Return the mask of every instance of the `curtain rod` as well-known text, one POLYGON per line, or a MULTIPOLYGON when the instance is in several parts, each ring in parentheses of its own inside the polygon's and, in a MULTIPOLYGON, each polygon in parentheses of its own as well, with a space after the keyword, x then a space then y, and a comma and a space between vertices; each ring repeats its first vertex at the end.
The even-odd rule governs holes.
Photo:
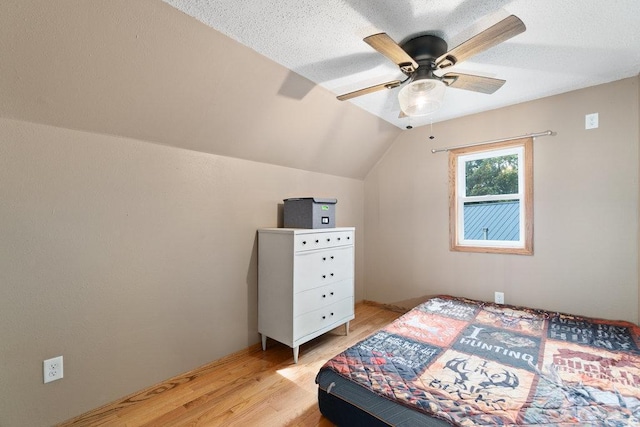
POLYGON ((519 136, 497 139, 470 144, 446 148, 432 149, 431 151, 432 153, 443 152, 449 151, 455 149, 464 148, 494 143, 530 137, 551 136, 556 135, 556 133, 548 129, 547 131, 535 133, 527 134, 519 136))

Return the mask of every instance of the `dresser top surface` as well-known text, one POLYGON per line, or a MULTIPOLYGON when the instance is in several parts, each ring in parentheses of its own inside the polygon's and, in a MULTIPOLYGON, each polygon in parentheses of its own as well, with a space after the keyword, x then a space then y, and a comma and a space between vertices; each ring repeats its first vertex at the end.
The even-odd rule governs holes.
POLYGON ((264 228, 258 229, 258 233, 269 233, 292 234, 304 234, 332 232, 349 231, 355 231, 355 227, 339 227, 335 228, 320 228, 314 229, 292 228, 264 228))

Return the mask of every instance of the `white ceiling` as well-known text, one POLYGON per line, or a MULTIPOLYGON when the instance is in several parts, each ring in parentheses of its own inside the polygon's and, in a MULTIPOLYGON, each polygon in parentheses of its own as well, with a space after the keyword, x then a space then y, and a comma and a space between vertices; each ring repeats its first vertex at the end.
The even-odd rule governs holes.
POLYGON ((397 88, 355 98, 349 101, 401 128, 436 122, 633 76, 640 72, 640 0, 482 0, 386 0, 263 0, 259 1, 227 0, 162 0, 167 3, 304 77, 338 95, 367 86, 405 77, 394 64, 362 41, 365 36, 384 31, 398 43, 416 33, 432 33, 445 39, 451 49, 481 31, 512 14, 518 16, 528 29, 511 39, 447 70, 504 79, 508 82, 494 94, 488 95, 451 88, 447 89, 443 107, 431 116, 420 118, 398 118, 397 88))

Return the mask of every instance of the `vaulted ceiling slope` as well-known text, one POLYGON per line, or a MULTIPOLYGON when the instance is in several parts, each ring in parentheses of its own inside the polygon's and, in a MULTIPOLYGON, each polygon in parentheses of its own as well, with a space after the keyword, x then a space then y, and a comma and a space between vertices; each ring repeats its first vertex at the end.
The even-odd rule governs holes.
POLYGON ((358 179, 362 179, 400 132, 398 128, 351 104, 336 102, 332 93, 159 0, 119 0, 97 1, 3 0, 0 4, 0 113, 2 117, 85 131, 133 138, 188 149, 358 179))
POLYGON ((431 34, 443 38, 451 49, 510 15, 517 15, 526 26, 526 31, 445 70, 506 80, 506 84, 492 95, 452 88, 446 90, 442 108, 431 116, 419 118, 399 118, 398 87, 347 100, 403 129, 409 123, 414 127, 544 97, 637 75, 640 71, 640 0, 410 0, 269 0, 242 2, 235 0, 163 0, 338 95, 365 87, 405 78, 396 65, 362 41, 364 37, 383 31, 399 44, 418 34, 431 34))

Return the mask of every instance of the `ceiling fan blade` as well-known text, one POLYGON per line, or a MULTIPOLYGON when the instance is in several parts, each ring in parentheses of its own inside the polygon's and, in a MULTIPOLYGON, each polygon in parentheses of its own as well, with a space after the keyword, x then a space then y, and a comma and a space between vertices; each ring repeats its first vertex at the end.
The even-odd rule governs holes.
POLYGON ((410 56, 390 37, 385 33, 379 33, 367 37, 363 39, 365 42, 399 66, 402 72, 408 75, 414 72, 418 67, 418 65, 411 56, 410 56))
POLYGON ((522 21, 514 15, 510 16, 485 30, 464 42, 448 52, 437 58, 436 62, 437 68, 445 68, 467 59, 472 56, 499 44, 525 31, 526 27, 522 21))
POLYGON ((361 89, 341 95, 337 96, 337 99, 341 101, 347 100, 356 97, 364 95, 385 89, 392 89, 399 86, 402 82, 398 80, 394 80, 388 82, 376 85, 361 89))
POLYGON ((442 80, 448 86, 456 88, 489 94, 493 93, 502 87, 506 81, 504 80, 480 76, 474 75, 455 73, 448 73, 442 76, 442 80))

